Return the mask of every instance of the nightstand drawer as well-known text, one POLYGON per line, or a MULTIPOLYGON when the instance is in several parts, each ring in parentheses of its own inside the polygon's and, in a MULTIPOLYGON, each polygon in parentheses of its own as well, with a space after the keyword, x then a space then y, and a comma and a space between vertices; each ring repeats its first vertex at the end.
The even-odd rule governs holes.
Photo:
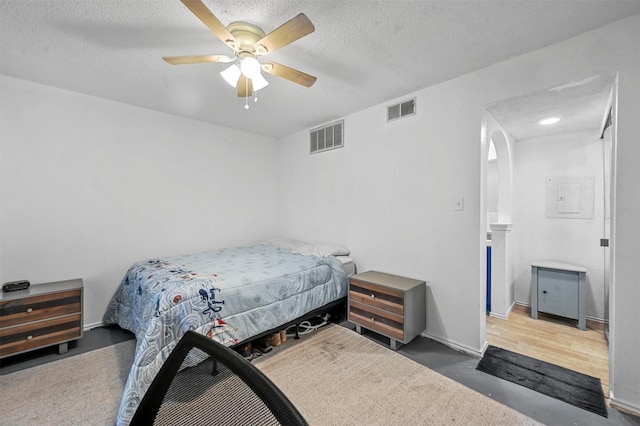
POLYGON ((0 302, 0 327, 4 327, 34 321, 75 313, 81 312, 81 290, 73 290, 69 291, 25 298, 0 302))
POLYGON ((350 283, 349 297, 351 301, 356 301, 382 309, 402 315, 404 314, 404 293, 400 291, 379 286, 374 284, 364 283, 353 279, 350 283))
POLYGON ((56 344, 62 341, 66 341, 73 340, 82 336, 82 325, 81 314, 78 314, 60 317, 48 320, 28 323, 28 324, 5 328, 0 331, 0 356, 24 351, 35 348, 56 344))
POLYGON ((389 311, 365 304, 359 302, 354 300, 350 300, 349 307, 351 311, 356 311, 360 312, 364 315, 374 316, 386 319, 387 320, 402 325, 404 321, 404 317, 403 316, 389 311))
POLYGON ((404 327, 403 323, 398 323, 377 315, 367 312, 361 311, 351 306, 349 312, 349 317, 351 321, 377 332, 399 341, 404 341, 404 327))

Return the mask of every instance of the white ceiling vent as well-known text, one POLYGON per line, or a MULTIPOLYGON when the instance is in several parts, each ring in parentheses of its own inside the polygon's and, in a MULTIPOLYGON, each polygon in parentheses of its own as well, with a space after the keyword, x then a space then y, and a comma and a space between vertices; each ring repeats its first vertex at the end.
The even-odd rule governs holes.
POLYGON ((415 115, 416 111, 416 101, 414 97, 413 99, 394 105, 388 107, 387 114, 387 121, 391 121, 411 115, 415 115))
POLYGON ((343 147, 344 140, 343 139, 344 133, 343 128, 344 124, 344 120, 341 120, 310 131, 310 153, 320 152, 343 147))

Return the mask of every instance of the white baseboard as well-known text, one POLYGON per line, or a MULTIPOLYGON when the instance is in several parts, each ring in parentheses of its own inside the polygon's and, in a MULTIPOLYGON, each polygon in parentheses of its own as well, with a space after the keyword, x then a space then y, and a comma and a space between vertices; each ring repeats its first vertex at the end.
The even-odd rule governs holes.
POLYGON ((488 343, 489 342, 485 340, 485 341, 482 348, 481 355, 480 355, 481 357, 485 355, 484 354, 489 345, 488 343))
POLYGON ((618 399, 613 395, 613 392, 610 392, 610 397, 609 401, 611 406, 612 407, 624 412, 640 417, 640 406, 631 402, 618 399))
POLYGON ((587 320, 604 324, 607 324, 609 321, 602 318, 600 318, 589 316, 587 314, 586 319, 587 320))
POLYGON ((489 316, 504 320, 506 320, 508 319, 516 304, 516 302, 513 302, 507 311, 505 315, 500 314, 498 313, 490 312, 489 316))
POLYGON ((502 315, 495 312, 490 312, 489 315, 490 317, 497 318, 502 320, 506 320, 508 319, 508 315, 502 315))
MULTIPOLYGON (((605 319, 586 315, 585 318, 590 321, 607 324, 609 321, 605 319)), ((530 304, 523 302, 515 302, 515 304, 526 307, 531 307, 530 304)))
POLYGON ((465 345, 438 337, 425 332, 420 334, 422 336, 435 341, 453 349, 457 351, 462 352, 471 356, 478 358, 482 357, 488 345, 486 340, 481 351, 478 351, 465 345))
POLYGON ((85 332, 90 330, 96 328, 104 326, 105 325, 101 322, 95 322, 97 323, 84 324, 83 329, 85 332))

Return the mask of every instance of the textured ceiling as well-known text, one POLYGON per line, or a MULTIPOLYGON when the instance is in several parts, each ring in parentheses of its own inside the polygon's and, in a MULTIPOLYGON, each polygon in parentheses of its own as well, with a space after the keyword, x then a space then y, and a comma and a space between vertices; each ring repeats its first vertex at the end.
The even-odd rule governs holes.
POLYGON ((598 137, 606 115, 608 111, 610 97, 615 80, 615 74, 603 74, 572 82, 559 86, 500 101, 486 107, 487 111, 517 140, 529 139, 559 134, 582 132, 591 132, 598 137), (539 125, 538 120, 555 115, 561 119, 558 123, 546 126, 539 125))
POLYGON ((214 54, 230 54, 228 49, 179 0, 0 0, 0 73, 6 75, 273 137, 282 137, 326 122, 512 57, 546 46, 575 35, 640 12, 639 0, 532 0, 439 0, 435 1, 327 0, 203 0, 224 25, 236 21, 247 21, 269 32, 303 11, 315 25, 315 32, 266 57, 318 77, 316 84, 309 89, 267 74, 270 85, 260 92, 259 102, 244 110, 244 101, 219 76, 225 64, 207 64, 172 66, 161 60, 162 56, 214 54))

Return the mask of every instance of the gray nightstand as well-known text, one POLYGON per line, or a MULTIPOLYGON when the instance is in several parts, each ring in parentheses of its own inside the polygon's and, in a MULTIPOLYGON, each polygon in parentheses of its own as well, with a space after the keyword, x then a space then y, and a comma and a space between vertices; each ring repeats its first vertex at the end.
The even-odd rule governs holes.
POLYGON ((69 341, 76 340, 83 336, 83 283, 81 279, 72 280, 32 285, 28 289, 11 292, 0 293, 0 358, 13 355, 48 346, 57 345, 60 354, 67 352, 69 341))
POLYGON ((361 326, 390 338, 390 347, 394 350, 398 349, 397 342, 404 344, 408 343, 426 328, 426 282, 374 271, 363 272, 349 277, 349 300, 348 319, 356 325, 356 331, 362 333, 361 326))

